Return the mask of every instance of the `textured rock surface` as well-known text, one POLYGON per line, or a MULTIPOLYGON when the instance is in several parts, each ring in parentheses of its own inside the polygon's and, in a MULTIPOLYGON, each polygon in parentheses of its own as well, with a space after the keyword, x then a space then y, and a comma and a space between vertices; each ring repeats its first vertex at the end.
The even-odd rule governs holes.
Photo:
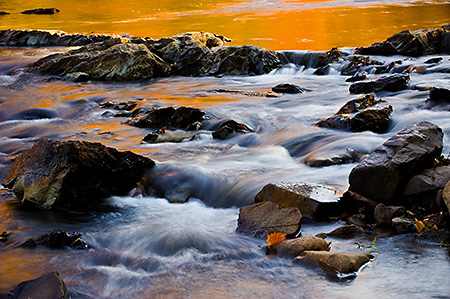
POLYGON ((405 187, 411 177, 434 165, 434 159, 440 156, 443 146, 443 134, 442 129, 435 125, 428 122, 421 122, 410 126, 400 131, 375 150, 371 155, 366 158, 353 168, 349 176, 349 190, 360 194, 363 196, 378 202, 391 204, 402 199, 405 187))
POLYGON ((71 297, 64 282, 61 278, 58 272, 52 272, 47 274, 43 275, 36 279, 27 281, 21 283, 13 290, 9 294, 5 294, 3 298, 35 298, 58 299, 67 299, 71 297))
POLYGON ((54 207, 72 209, 84 209, 109 196, 125 194, 131 190, 144 175, 146 171, 154 166, 154 162, 150 159, 128 151, 121 152, 98 143, 78 141, 60 141, 44 139, 39 141, 30 149, 25 151, 17 157, 8 176, 2 183, 5 187, 12 189, 16 197, 25 203, 30 203, 38 207, 47 209, 54 207))
POLYGON ((369 262, 373 257, 370 253, 362 252, 340 252, 316 251, 305 251, 301 259, 302 262, 313 263, 317 264, 320 268, 326 271, 336 274, 341 273, 348 274, 356 272, 365 264, 369 262))
POLYGON ((392 219, 394 218, 403 216, 407 214, 407 211, 405 207, 401 206, 387 206, 383 204, 379 204, 375 207, 374 212, 374 217, 378 225, 385 226, 391 226, 392 224, 392 219))
POLYGON ((395 74, 391 75, 386 75, 372 81, 361 81, 353 83, 349 88, 350 93, 355 94, 368 93, 380 91, 387 91, 394 92, 403 90, 407 88, 410 78, 408 74, 395 74))
POLYGON ((276 254, 280 256, 285 257, 294 258, 300 255, 304 252, 308 250, 312 251, 316 251, 323 250, 327 248, 328 244, 324 239, 316 237, 310 236, 306 236, 298 238, 286 240, 283 242, 270 247, 267 252, 270 254, 276 254))

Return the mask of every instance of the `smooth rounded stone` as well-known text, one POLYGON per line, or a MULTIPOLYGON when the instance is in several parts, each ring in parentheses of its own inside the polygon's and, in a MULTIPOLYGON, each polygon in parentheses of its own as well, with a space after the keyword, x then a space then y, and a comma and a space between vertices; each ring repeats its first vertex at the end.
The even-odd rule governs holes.
POLYGON ((374 217, 378 225, 385 226, 391 226, 392 224, 392 219, 398 217, 403 216, 407 214, 407 211, 405 207, 401 206, 387 206, 383 204, 378 204, 375 208, 374 213, 374 217))
POLYGON ((328 244, 323 238, 311 236, 305 236, 298 238, 285 240, 284 242, 268 247, 267 254, 273 255, 277 255, 283 257, 294 258, 300 255, 307 250, 312 251, 319 251, 328 248, 328 244))
POLYGON ((22 11, 21 14, 54 14, 60 12, 60 10, 55 8, 37 8, 39 9, 34 9, 22 11))
POLYGON ((396 217, 392 219, 392 225, 397 233, 400 234, 412 233, 416 233, 417 231, 414 221, 408 218, 404 217, 396 217))
POLYGON ((120 152, 113 148, 107 147, 99 143, 80 141, 63 141, 44 139, 35 143, 32 148, 23 152, 16 158, 8 175, 1 184, 7 188, 12 189, 15 197, 25 203, 44 209, 59 208, 80 210, 88 208, 99 203, 105 198, 115 195, 124 195, 131 191, 142 178, 155 164, 151 159, 135 154, 129 151, 120 152))
POLYGON ((396 202, 401 204, 405 187, 408 182, 413 176, 434 165, 434 160, 441 155, 443 144, 443 134, 442 129, 435 125, 428 122, 419 122, 400 131, 389 139, 355 167, 351 171, 349 177, 349 190, 380 203, 392 204, 396 202))
POLYGON ((410 78, 408 74, 394 74, 390 75, 386 75, 372 81, 362 81, 353 83, 349 88, 350 93, 355 94, 368 93, 380 91, 387 91, 394 92, 403 90, 407 88, 410 78))
POLYGON ((450 181, 449 181, 444 188, 443 193, 442 191, 442 195, 445 205, 446 205, 449 212, 450 214, 450 181))
POLYGON ((431 58, 425 61, 424 63, 427 64, 435 64, 439 63, 444 59, 441 57, 434 57, 436 58, 431 58))
POLYGON ((223 140, 228 138, 231 134, 236 133, 249 133, 254 131, 246 125, 245 124, 237 123, 236 121, 232 120, 227 120, 219 125, 219 128, 214 131, 213 131, 212 135, 214 139, 219 139, 223 140))
POLYGON ((240 208, 239 212, 238 225, 236 231, 242 233, 249 234, 261 238, 265 238, 267 234, 275 232, 285 233, 289 236, 295 236, 300 231, 302 215, 298 209, 293 207, 283 208, 272 202, 264 202, 240 208))
POLYGON ((450 232, 445 230, 427 229, 429 230, 426 230, 417 236, 416 241, 430 244, 439 245, 450 246, 450 232))
POLYGON ((82 235, 81 233, 68 233, 63 230, 58 229, 46 234, 36 237, 31 238, 24 242, 20 247, 35 247, 39 245, 46 246, 52 248, 59 248, 70 247, 76 249, 87 249, 88 245, 81 239, 82 235))
POLYGON ((359 226, 354 224, 349 224, 351 225, 344 225, 338 228, 337 228, 330 232, 325 235, 329 236, 345 238, 350 238, 356 235, 365 233, 363 228, 359 226))
POLYGON ((13 115, 8 119, 17 120, 28 120, 47 119, 51 119, 57 117, 57 113, 54 111, 49 109, 41 108, 34 108, 26 110, 13 115))
MULTIPOLYGON (((64 282, 60 276, 58 272, 50 272, 32 280, 22 282, 13 290, 7 294, 4 295, 4 298, 35 298, 58 299, 67 299, 71 297, 64 282)), ((2 296, 0 293, 0 297, 2 296)))
POLYGON ((303 183, 295 183, 278 182, 278 183, 267 184, 263 188, 255 197, 255 202, 263 202, 270 201, 275 203, 282 207, 297 207, 303 215, 308 215, 315 218, 322 218, 340 214, 339 196, 338 191, 335 189, 320 185, 311 185, 303 183))
POLYGON ((301 262, 310 263, 318 265, 322 270, 335 274, 349 274, 357 272, 361 267, 370 261, 370 260, 375 257, 371 254, 366 252, 340 252, 318 251, 305 251, 302 256, 298 260, 301 262))
POLYGON ((281 83, 283 84, 279 84, 272 88, 272 91, 277 93, 296 94, 305 92, 305 90, 301 87, 297 85, 286 83, 281 83))

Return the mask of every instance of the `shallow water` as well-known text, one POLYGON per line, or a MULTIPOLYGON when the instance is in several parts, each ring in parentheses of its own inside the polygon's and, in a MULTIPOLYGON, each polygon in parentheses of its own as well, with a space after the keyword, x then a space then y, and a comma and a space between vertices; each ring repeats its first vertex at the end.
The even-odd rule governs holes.
MULTIPOLYGON (((377 57, 384 61, 403 60, 403 66, 414 65, 418 71, 411 73, 410 89, 394 93, 379 92, 375 95, 394 107, 390 129, 386 134, 344 132, 315 127, 314 123, 336 112, 346 101, 358 97, 348 93, 349 85, 337 70, 326 76, 315 76, 312 69, 290 64, 268 75, 249 77, 179 77, 158 79, 137 83, 74 83, 54 80, 20 71, 32 62, 50 53, 67 50, 60 48, 2 48, 0 55, 0 180, 6 176, 13 157, 43 137, 96 141, 123 150, 129 150, 153 158, 158 163, 152 173, 153 179, 174 193, 187 191, 194 197, 184 204, 172 204, 163 199, 151 197, 114 197, 109 199, 106 212, 83 214, 24 210, 10 195, 0 201, 0 230, 14 233, 6 243, 0 243, 0 293, 6 292, 22 281, 35 278, 48 271, 59 271, 74 298, 347 298, 443 298, 449 296, 450 258, 448 248, 416 243, 411 235, 393 236, 379 234, 376 243, 382 254, 375 253, 375 260, 359 272, 356 279, 340 279, 282 258, 266 256, 262 247, 266 241, 235 233, 239 207, 253 203, 255 194, 267 183, 283 181, 324 184, 345 192, 349 172, 357 163, 318 168, 309 167, 305 163, 314 158, 327 158, 353 149, 366 155, 398 131, 413 123, 426 120, 439 125, 444 131, 444 154, 450 154, 450 119, 447 111, 422 109, 429 93, 412 88, 432 86, 450 88, 450 62, 450 56, 442 56, 442 63, 435 65, 423 64, 429 58, 377 57), (123 124, 124 118, 104 116, 99 104, 111 100, 139 100, 141 106, 192 106, 206 110, 212 122, 231 118, 252 128, 254 133, 238 135, 223 141, 213 140, 207 132, 195 140, 176 143, 145 144, 139 143, 149 131, 123 124), (81 232, 91 248, 86 251, 18 248, 27 238, 47 233, 56 228, 81 232), (297 84, 307 89, 306 93, 273 98, 209 92, 218 89, 266 92, 279 83, 297 84)), ((448 22, 448 3, 443 1, 376 1, 240 1, 228 2, 210 1, 182 3, 165 1, 157 8, 150 3, 116 1, 107 9, 93 10, 107 2, 78 1, 76 9, 67 2, 42 1, 36 6, 59 7, 62 13, 52 16, 23 16, 17 13, 32 6, 31 2, 0 1, 0 10, 11 11, 11 16, 0 16, 0 29, 19 24, 29 27, 75 31, 124 32, 141 35, 161 36, 199 29, 221 33, 235 39, 237 44, 252 43, 275 49, 327 49, 334 45, 355 46, 381 40, 407 26, 412 29, 448 22), (344 33, 336 23, 343 21, 361 24, 356 30, 371 28, 372 36, 344 33), (384 11, 392 15, 397 9, 404 12, 397 18, 388 18, 394 23, 385 23, 378 13, 384 11), (351 17, 380 19, 381 28, 351 17), (310 24, 310 30, 295 32, 290 24, 310 24), (436 11, 414 19, 411 11, 436 11), (173 18, 146 19, 155 14, 173 18), (251 16, 244 22, 235 19, 240 15, 251 16), (244 23, 257 31, 242 30, 244 23), (86 23, 84 19, 95 17, 96 22, 86 23), (137 7, 141 8, 134 16, 129 12, 137 7)), ((332 250, 369 250, 374 234, 347 240, 332 239, 332 250), (358 249, 356 242, 360 242, 365 248, 358 249)), ((338 221, 323 223, 305 220, 302 227, 302 236, 330 231, 343 223, 338 221)), ((296 51, 296 55, 304 55, 306 51, 296 51)), ((372 79, 379 75, 369 74, 372 79)))

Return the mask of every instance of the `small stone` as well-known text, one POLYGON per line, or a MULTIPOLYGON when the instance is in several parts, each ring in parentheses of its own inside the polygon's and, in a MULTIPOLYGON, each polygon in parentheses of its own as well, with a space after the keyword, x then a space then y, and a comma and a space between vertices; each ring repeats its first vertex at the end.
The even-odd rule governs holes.
POLYGON ((272 88, 272 91, 278 93, 282 93, 293 94, 302 93, 306 91, 301 87, 297 85, 286 83, 282 84, 279 84, 272 88))
POLYGON ((335 229, 327 234, 329 236, 345 238, 351 238, 356 235, 359 234, 363 234, 365 230, 361 227, 354 224, 350 224, 352 225, 344 225, 340 227, 335 229))
POLYGON ((392 225, 398 234, 414 233, 417 232, 416 226, 414 221, 408 218, 404 217, 396 217, 392 219, 392 225))

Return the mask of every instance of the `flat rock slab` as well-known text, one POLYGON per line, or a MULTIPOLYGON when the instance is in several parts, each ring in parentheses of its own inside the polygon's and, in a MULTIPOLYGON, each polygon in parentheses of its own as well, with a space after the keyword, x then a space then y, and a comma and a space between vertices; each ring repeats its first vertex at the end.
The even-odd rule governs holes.
POLYGON ((321 218, 339 214, 339 194, 337 190, 320 185, 311 185, 299 183, 287 183, 281 182, 268 184, 255 196, 255 203, 269 201, 276 203, 281 207, 297 207, 303 215, 308 215, 315 218, 321 218))
POLYGON ((342 252, 340 253, 324 251, 305 251, 300 259, 303 262, 316 264, 322 269, 326 271, 330 272, 334 274, 340 274, 338 273, 348 274, 357 272, 362 266, 370 261, 374 256, 369 253, 363 252, 342 252))
POLYGON ((66 299, 71 297, 64 282, 61 278, 58 272, 52 272, 47 274, 43 275, 36 279, 27 281, 21 283, 12 291, 8 294, 4 294, 5 298, 35 298, 58 299, 66 299), (11 294, 13 296, 7 296, 11 294))
POLYGON ((268 247, 267 252, 268 254, 281 256, 282 257, 294 258, 300 255, 306 251, 317 251, 324 250, 328 249, 328 243, 323 239, 318 237, 308 236, 298 238, 285 240, 284 242, 268 247))
POLYGON ((387 91, 394 92, 403 90, 408 87, 408 83, 410 79, 409 75, 405 74, 395 74, 383 76, 375 80, 371 81, 361 81, 353 83, 349 88, 350 93, 355 94, 368 93, 380 91, 387 91))
POLYGON ((272 202, 264 202, 240 208, 238 223, 237 232, 248 234, 258 237, 265 238, 267 234, 275 232, 285 233, 288 235, 295 236, 300 231, 302 215, 298 209, 293 207, 285 208, 281 208, 276 204, 272 202))

